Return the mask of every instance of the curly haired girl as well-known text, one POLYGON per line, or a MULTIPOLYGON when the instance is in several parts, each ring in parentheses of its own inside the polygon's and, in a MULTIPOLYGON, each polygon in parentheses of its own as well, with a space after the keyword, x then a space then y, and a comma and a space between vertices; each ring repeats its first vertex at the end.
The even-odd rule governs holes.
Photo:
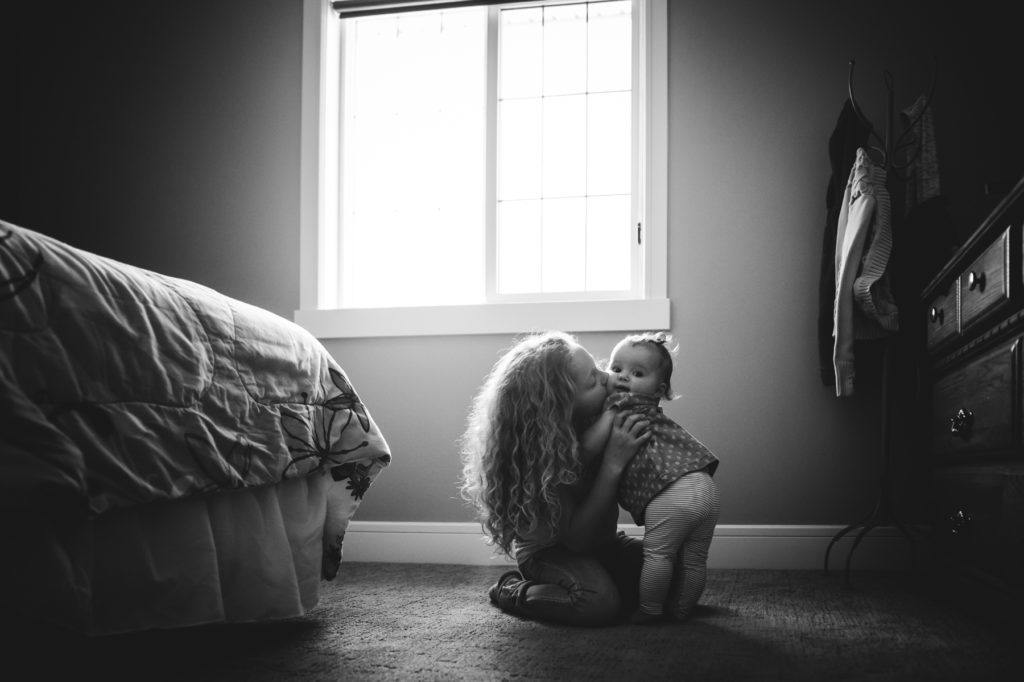
POLYGON ((524 337, 496 362, 473 402, 462 444, 463 470, 461 493, 476 509, 485 533, 498 549, 515 560, 520 570, 506 572, 489 591, 491 601, 503 610, 523 617, 579 625, 609 624, 635 603, 643 554, 640 541, 616 532, 618 513, 616 494, 623 468, 649 438, 647 416, 624 413, 612 420, 606 445, 586 461, 579 445, 580 434, 601 414, 607 394, 607 374, 597 367, 592 356, 568 333, 548 332, 524 337))

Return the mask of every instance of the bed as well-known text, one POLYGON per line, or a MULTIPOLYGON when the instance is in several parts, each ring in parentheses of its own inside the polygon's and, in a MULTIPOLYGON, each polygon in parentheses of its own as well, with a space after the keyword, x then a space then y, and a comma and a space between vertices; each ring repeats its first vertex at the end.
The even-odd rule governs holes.
POLYGON ((86 252, 34 231, 0 221, 0 547, 0 608, 5 614, 29 617, 91 636, 214 623, 250 622, 301 616, 317 605, 321 581, 338 577, 346 528, 372 482, 391 459, 388 444, 341 366, 310 333, 284 318, 189 281, 165 276, 86 252))

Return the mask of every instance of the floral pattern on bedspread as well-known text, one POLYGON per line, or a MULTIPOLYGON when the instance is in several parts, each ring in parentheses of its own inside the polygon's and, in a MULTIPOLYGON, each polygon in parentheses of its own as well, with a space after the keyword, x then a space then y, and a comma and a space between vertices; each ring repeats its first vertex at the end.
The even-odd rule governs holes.
POLYGON ((370 425, 365 409, 345 377, 335 369, 329 369, 331 380, 340 393, 326 400, 320 410, 315 411, 312 420, 304 417, 286 413, 281 416, 282 427, 290 439, 289 449, 293 458, 284 473, 285 478, 292 469, 306 460, 313 459, 320 466, 327 466, 333 471, 343 466, 342 462, 348 454, 368 446, 368 440, 358 440, 360 436, 369 432, 370 425), (360 431, 349 434, 349 426, 359 427, 360 431), (354 416, 357 420, 356 425, 351 424, 354 416))
MULTIPOLYGON (((81 500, 91 514, 152 501, 269 484, 318 472, 331 477, 355 506, 379 471, 391 462, 389 447, 342 368, 311 334, 288 320, 189 281, 168 277, 91 254, 40 234, 0 221, 0 503, 9 506, 42 501, 55 492, 81 500)), ((347 517, 334 523, 330 544, 339 556, 347 517)))

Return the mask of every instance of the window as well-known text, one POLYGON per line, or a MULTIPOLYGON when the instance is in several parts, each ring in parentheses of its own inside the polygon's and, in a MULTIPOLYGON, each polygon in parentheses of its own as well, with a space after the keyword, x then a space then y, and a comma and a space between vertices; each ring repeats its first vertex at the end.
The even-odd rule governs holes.
POLYGON ((664 0, 620 0, 519 3, 338 19, 324 2, 307 0, 304 31, 302 226, 302 302, 295 319, 320 337, 515 332, 552 328, 579 331, 667 328, 669 307, 665 294, 665 89, 664 0))

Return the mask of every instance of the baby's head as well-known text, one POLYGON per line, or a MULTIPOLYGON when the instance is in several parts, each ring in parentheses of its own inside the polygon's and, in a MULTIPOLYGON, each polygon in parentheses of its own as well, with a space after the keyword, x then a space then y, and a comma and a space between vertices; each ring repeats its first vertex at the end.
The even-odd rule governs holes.
POLYGON ((673 355, 676 350, 672 336, 662 332, 648 332, 626 336, 613 349, 607 368, 609 373, 608 392, 619 391, 657 395, 666 401, 674 398, 671 388, 671 378, 673 367, 673 355))

